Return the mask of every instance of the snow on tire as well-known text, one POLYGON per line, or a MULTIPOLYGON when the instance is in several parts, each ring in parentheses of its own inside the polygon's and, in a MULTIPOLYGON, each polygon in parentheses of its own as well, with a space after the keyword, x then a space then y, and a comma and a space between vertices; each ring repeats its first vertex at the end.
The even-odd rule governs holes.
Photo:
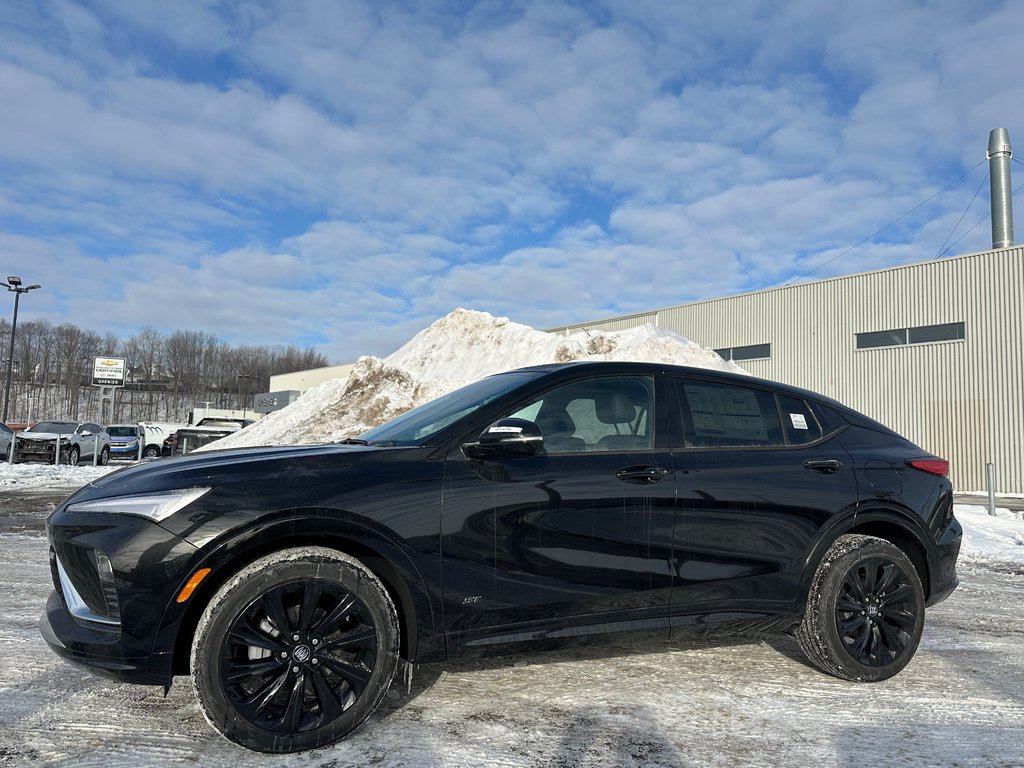
POLYGON ((191 669, 197 698, 208 722, 230 740, 262 752, 292 752, 323 746, 342 738, 366 720, 382 700, 394 676, 398 663, 399 631, 396 609, 382 583, 359 561, 330 548, 310 547, 284 550, 256 560, 229 579, 212 598, 199 621, 192 646, 191 669))
POLYGON ((907 665, 916 651, 923 631, 925 600, 919 574, 905 553, 889 541, 866 535, 845 535, 838 538, 825 554, 812 581, 803 620, 795 633, 801 648, 815 666, 832 675, 846 680, 879 681, 895 675, 907 665))

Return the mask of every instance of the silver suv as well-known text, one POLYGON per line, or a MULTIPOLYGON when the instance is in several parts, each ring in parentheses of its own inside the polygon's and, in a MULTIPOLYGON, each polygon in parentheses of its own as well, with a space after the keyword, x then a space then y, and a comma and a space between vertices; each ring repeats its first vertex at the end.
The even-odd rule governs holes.
POLYGON ((48 463, 64 463, 76 465, 82 461, 92 462, 95 454, 100 465, 107 465, 110 455, 110 436, 100 425, 90 422, 66 421, 43 421, 18 434, 16 440, 14 461, 44 461, 48 463))

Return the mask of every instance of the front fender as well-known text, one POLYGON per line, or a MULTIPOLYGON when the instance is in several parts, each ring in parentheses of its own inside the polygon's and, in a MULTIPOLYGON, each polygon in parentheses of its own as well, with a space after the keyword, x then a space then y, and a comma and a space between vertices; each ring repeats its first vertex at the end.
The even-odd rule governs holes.
POLYGON ((403 656, 411 661, 438 661, 444 658, 443 639, 438 635, 440 598, 439 561, 435 552, 417 552, 386 528, 367 518, 338 510, 310 509, 292 509, 275 514, 272 518, 262 517, 247 525, 227 531, 205 544, 175 590, 175 596, 196 571, 209 567, 212 571, 184 605, 171 601, 164 612, 155 644, 156 648, 175 647, 175 671, 184 672, 195 626, 204 608, 220 586, 242 567, 262 556, 282 549, 310 545, 332 547, 358 558, 380 578, 393 596, 403 632, 402 644, 403 656))

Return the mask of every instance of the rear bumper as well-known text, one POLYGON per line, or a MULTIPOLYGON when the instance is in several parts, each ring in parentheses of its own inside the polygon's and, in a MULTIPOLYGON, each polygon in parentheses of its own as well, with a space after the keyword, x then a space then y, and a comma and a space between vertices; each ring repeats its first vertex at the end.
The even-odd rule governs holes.
POLYGON ((943 601, 950 596, 959 584, 956 568, 956 564, 962 541, 962 526, 954 517, 939 541, 937 549, 937 557, 931 573, 931 583, 926 605, 931 606, 943 601))

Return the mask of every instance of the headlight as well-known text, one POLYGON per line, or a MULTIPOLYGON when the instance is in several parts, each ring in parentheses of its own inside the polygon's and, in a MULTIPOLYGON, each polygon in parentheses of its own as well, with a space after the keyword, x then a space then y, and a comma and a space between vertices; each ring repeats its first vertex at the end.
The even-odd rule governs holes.
POLYGON ((78 512, 124 514, 140 516, 156 522, 160 522, 198 499, 211 490, 209 487, 174 490, 151 494, 106 498, 74 503, 67 508, 67 512, 78 512))

